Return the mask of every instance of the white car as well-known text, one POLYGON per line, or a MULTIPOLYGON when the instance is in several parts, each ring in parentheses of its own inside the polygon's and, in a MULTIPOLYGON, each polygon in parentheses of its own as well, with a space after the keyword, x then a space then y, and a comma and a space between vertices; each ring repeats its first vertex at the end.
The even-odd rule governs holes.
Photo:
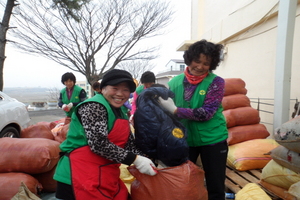
POLYGON ((30 124, 30 118, 25 104, 11 97, 0 91, 0 138, 3 137, 20 137, 21 130, 28 127, 30 124))

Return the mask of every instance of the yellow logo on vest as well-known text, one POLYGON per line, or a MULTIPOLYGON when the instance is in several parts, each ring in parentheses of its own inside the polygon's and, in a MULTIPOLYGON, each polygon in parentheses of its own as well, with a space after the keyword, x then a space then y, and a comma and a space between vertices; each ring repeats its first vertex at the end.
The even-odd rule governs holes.
POLYGON ((184 135, 181 129, 177 128, 174 128, 172 131, 172 135, 177 138, 183 138, 184 136, 184 135))
POLYGON ((199 93, 201 95, 205 95, 206 93, 206 91, 204 90, 200 90, 199 93))

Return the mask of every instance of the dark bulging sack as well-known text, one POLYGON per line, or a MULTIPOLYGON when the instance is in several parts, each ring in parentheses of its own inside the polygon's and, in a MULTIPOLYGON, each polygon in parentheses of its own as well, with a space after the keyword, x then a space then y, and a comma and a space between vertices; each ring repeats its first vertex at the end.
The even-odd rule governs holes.
POLYGON ((137 109, 134 115, 134 123, 136 144, 144 153, 150 157, 161 161, 168 166, 176 166, 180 165, 188 160, 188 154, 189 148, 186 141, 187 133, 186 129, 180 121, 162 107, 160 105, 157 98, 160 96, 165 99, 174 97, 174 93, 166 88, 160 87, 151 87, 146 89, 139 95, 136 103, 137 105, 137 109))

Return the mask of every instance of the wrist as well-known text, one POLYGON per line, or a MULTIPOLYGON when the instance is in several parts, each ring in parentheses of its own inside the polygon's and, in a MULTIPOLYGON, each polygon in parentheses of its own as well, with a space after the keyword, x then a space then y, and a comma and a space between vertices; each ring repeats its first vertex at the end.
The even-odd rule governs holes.
POLYGON ((173 113, 173 114, 177 114, 177 112, 178 108, 176 107, 173 113))

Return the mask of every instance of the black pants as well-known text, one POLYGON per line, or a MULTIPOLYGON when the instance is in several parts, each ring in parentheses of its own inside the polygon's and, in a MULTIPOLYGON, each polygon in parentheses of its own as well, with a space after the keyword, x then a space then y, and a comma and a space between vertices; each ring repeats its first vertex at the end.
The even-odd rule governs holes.
POLYGON ((56 197, 56 198, 66 200, 75 200, 75 198, 72 186, 64 183, 58 182, 57 181, 56 197))
POLYGON ((228 150, 228 146, 226 141, 225 141, 212 145, 203 146, 195 147, 190 147, 189 152, 189 157, 191 161, 195 163, 199 155, 200 155, 203 167, 205 174, 206 183, 208 194, 209 200, 225 200, 225 189, 226 167, 226 163, 228 150))

